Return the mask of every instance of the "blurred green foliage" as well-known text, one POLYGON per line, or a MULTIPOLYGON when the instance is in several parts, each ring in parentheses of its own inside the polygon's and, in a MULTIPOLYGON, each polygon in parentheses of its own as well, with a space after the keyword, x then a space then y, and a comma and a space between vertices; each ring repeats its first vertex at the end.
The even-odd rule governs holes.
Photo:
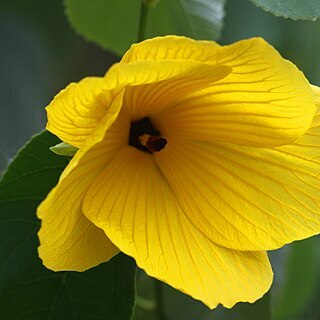
POLYGON ((87 43, 75 34, 71 28, 64 14, 63 2, 59 0, 14 0, 0 2, 0 41, 1 45, 0 56, 0 141, 0 172, 15 153, 31 136, 45 127, 45 113, 44 108, 50 101, 55 94, 70 82, 79 80, 87 75, 103 75, 109 66, 115 62, 117 58, 111 54, 87 43))
MULTIPOLYGON (((125 0, 93 0, 89 1, 85 0, 65 0, 66 8, 66 13, 73 27, 87 39, 96 43, 103 47, 121 55, 128 49, 132 43, 137 42, 138 36, 138 27, 140 16, 140 6, 141 0, 133 0, 129 1, 125 0)), ((192 37, 196 39, 210 39, 215 40, 219 38, 220 33, 222 26, 224 0, 213 0, 209 1, 205 0, 162 0, 150 6, 148 12, 148 17, 146 25, 146 32, 147 38, 169 34, 182 35, 192 37)))
POLYGON ((260 7, 266 11, 272 13, 276 16, 281 16, 286 18, 290 18, 295 20, 299 19, 308 20, 315 20, 320 17, 320 8, 318 0, 303 0, 305 1, 297 0, 250 0, 254 3, 259 7, 260 7))

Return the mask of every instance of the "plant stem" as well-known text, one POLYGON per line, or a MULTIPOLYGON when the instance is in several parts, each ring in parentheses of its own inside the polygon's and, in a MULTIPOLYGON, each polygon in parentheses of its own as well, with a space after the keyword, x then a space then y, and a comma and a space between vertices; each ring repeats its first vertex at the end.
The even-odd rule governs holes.
POLYGON ((156 305, 155 301, 147 299, 144 298, 138 295, 136 295, 136 305, 141 308, 145 310, 152 311, 153 313, 154 309, 155 311, 156 305))
POLYGON ((141 0, 141 5, 139 22, 138 37, 138 42, 145 40, 146 26, 147 19, 148 13, 149 1, 145 0, 141 0))
POLYGON ((154 281, 155 289, 156 305, 155 312, 159 320, 166 320, 163 309, 163 298, 162 283, 159 281, 155 279, 154 281))

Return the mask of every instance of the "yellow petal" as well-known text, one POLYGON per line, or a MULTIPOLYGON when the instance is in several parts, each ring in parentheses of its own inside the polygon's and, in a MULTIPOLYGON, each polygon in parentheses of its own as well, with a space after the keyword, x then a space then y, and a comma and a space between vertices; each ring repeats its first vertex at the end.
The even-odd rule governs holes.
POLYGON ((228 76, 207 88, 178 98, 174 106, 164 109, 157 115, 158 121, 162 123, 162 130, 165 134, 194 140, 209 141, 221 141, 250 146, 266 147, 283 145, 293 141, 303 134, 310 127, 316 109, 312 92, 309 84, 302 73, 290 62, 282 58, 274 48, 261 39, 248 39, 216 50, 216 56, 206 63, 221 64, 231 67, 232 71, 228 76))
POLYGON ((39 254, 45 266, 55 271, 64 270, 73 270, 82 271, 108 260, 118 252, 117 248, 111 243, 102 230, 98 228, 84 216, 81 208, 84 195, 97 175, 104 167, 117 151, 127 144, 127 140, 130 123, 129 118, 122 112, 113 124, 122 104, 123 93, 116 98, 116 99, 103 120, 71 161, 62 174, 58 184, 49 194, 39 207, 37 213, 42 222, 39 234, 40 243, 39 254))
POLYGON ((58 136, 62 140, 76 147, 81 147, 86 138, 91 134, 94 129, 102 119, 106 113, 115 96, 116 95, 105 91, 106 83, 103 78, 93 77, 89 78, 85 78, 78 83, 72 83, 58 94, 46 109, 48 119, 47 130, 58 136))
POLYGON ((59 93, 50 104, 47 108, 48 118, 47 130, 55 134, 62 140, 73 146, 80 148, 105 115, 119 91, 126 86, 137 86, 160 82, 170 79, 184 79, 187 83, 190 78, 197 80, 206 77, 205 81, 202 81, 202 85, 217 81, 229 74, 231 70, 229 67, 207 65, 191 61, 163 61, 159 63, 145 61, 129 64, 116 64, 111 67, 104 78, 86 78, 77 83, 73 83, 59 93))
POLYGON ((167 60, 159 62, 141 62, 129 64, 120 64, 110 69, 106 77, 110 86, 114 83, 114 87, 127 86, 124 101, 124 107, 130 115, 133 121, 143 118, 147 116, 154 120, 154 125, 157 125, 157 117, 152 118, 161 110, 165 108, 169 108, 179 98, 186 95, 190 92, 209 86, 223 78, 229 74, 231 70, 230 67, 209 65, 192 61, 173 61, 167 60))
POLYGON ((314 85, 311 85, 311 88, 313 92, 315 99, 315 103, 318 108, 320 108, 320 88, 314 85))
MULTIPOLYGON (((38 207, 38 217, 42 219, 42 225, 38 235, 40 240, 39 255, 46 267, 54 271, 68 270, 79 271, 83 271, 95 266, 112 258, 119 251, 111 242, 102 230, 98 228, 83 215, 81 208, 82 199, 86 191, 92 180, 92 175, 85 176, 80 174, 72 180, 66 179, 59 187, 52 190, 50 194, 42 204, 38 207)), ((87 166, 86 169, 91 169, 91 166, 87 166)))
POLYGON ((196 142, 168 139, 168 144, 164 150, 154 155, 159 166, 188 217, 200 230, 216 243, 228 248, 240 250, 269 250, 278 248, 295 240, 307 238, 320 232, 320 181, 319 177, 320 167, 320 113, 318 112, 311 129, 294 143, 272 149, 256 148, 227 144, 196 142))
POLYGON ((185 78, 188 79, 194 76, 198 77, 198 74, 201 73, 205 76, 210 76, 211 80, 217 81, 227 76, 230 72, 232 68, 221 65, 210 65, 196 61, 176 60, 164 60, 162 61, 142 61, 130 63, 119 63, 112 66, 105 75, 105 79, 108 84, 108 89, 111 90, 115 88, 127 86, 134 86, 145 85, 171 79, 181 79, 185 78))
POLYGON ((219 302, 228 307, 232 307, 237 301, 255 301, 267 291, 272 281, 272 272, 266 254, 262 252, 239 252, 226 249, 216 245, 200 232, 181 212, 169 187, 166 183, 154 162, 151 155, 128 146, 123 148, 96 179, 92 185, 83 202, 83 210, 86 215, 94 224, 103 229, 115 245, 122 251, 136 259, 138 265, 149 274, 202 301, 213 309, 219 302))
POLYGON ((220 46, 216 43, 212 41, 197 41, 189 38, 178 36, 167 36, 163 37, 158 37, 146 40, 137 44, 133 44, 129 50, 125 54, 121 60, 121 63, 126 63, 149 60, 155 61, 171 59, 182 60, 190 60, 203 62, 215 59, 216 51, 220 46))

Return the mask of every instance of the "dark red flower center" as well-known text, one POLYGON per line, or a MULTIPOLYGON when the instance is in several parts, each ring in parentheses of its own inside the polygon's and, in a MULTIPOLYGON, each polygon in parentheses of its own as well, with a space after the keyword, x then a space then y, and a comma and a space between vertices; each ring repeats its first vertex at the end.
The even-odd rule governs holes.
POLYGON ((129 145, 133 146, 140 150, 150 153, 158 152, 165 148, 167 141, 166 139, 162 137, 159 131, 155 129, 150 119, 151 118, 146 117, 142 119, 131 123, 129 139, 129 145))

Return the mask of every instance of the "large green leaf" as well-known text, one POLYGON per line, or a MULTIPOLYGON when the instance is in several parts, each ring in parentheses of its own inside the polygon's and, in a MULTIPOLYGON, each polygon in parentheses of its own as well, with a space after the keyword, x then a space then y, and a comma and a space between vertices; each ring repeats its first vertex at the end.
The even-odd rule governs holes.
MULTIPOLYGON (((69 19, 74 28, 87 39, 96 43, 103 47, 121 55, 127 50, 132 43, 137 42, 137 38, 139 21, 141 0, 65 0, 66 12, 69 19)), ((224 0, 161 0, 154 6, 150 6, 146 33, 148 38, 161 35, 173 34, 189 36, 198 39, 204 39, 215 40, 219 37, 222 26, 222 22, 224 14, 224 0)))
POLYGON ((121 254, 110 261, 88 271, 80 273, 74 272, 52 272, 44 267, 37 255, 37 249, 38 243, 37 234, 39 223, 35 215, 35 211, 38 205, 57 181, 60 174, 68 162, 67 158, 58 156, 49 151, 49 147, 56 144, 60 141, 48 132, 43 132, 32 139, 19 153, 9 166, 0 183, 0 319, 21 320, 67 320, 130 319, 134 302, 134 284, 135 268, 133 260, 121 254))
POLYGON ((195 39, 199 39, 216 40, 220 37, 220 33, 223 25, 224 9, 224 0, 160 0, 157 6, 150 8, 150 13, 147 28, 147 34, 149 38, 154 36, 172 34, 189 36, 195 39))
POLYGON ((305 20, 317 20, 320 16, 320 0, 250 0, 259 7, 268 12, 270 12, 277 16, 281 16, 286 18, 290 18, 296 20, 300 19, 305 20))

